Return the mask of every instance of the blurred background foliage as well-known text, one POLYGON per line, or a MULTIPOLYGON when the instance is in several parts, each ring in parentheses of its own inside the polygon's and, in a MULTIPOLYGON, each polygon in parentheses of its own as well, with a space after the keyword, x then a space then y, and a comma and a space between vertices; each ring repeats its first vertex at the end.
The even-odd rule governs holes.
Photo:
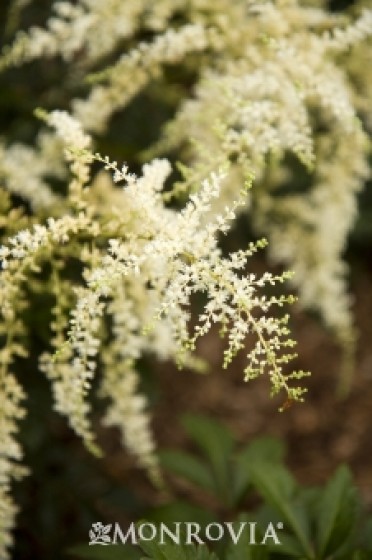
MULTIPOLYGON (((53 412, 49 385, 37 369, 37 358, 47 339, 48 310, 44 297, 42 293, 31 310, 33 352, 30 357, 18 362, 18 372, 27 394, 28 418, 22 425, 21 438, 27 464, 31 467, 32 475, 15 487, 15 498, 21 508, 15 538, 14 559, 67 559, 66 550, 76 543, 88 542, 88 530, 94 521, 128 523, 145 515, 162 520, 174 516, 168 496, 157 493, 120 446, 118 435, 114 430, 103 429, 99 424, 104 402, 94 402, 95 422, 100 442, 105 451, 105 459, 98 460, 88 454, 67 426, 66 421, 53 412)), ((187 398, 192 400, 191 408, 219 417, 231 425, 239 438, 244 441, 258 433, 274 432, 279 438, 288 440, 290 465, 299 471, 304 482, 326 482, 338 461, 347 460, 355 467, 366 461, 366 452, 360 452, 367 441, 368 411, 363 399, 371 394, 371 376, 357 382, 347 403, 334 403, 328 381, 311 380, 309 402, 300 413, 290 411, 285 420, 280 419, 269 403, 262 404, 262 390, 242 391, 239 372, 228 381, 217 376, 211 381, 197 380, 191 393, 193 382, 186 373, 175 383, 171 381, 172 376, 180 376, 171 366, 154 366, 149 359, 140 363, 143 375, 143 384, 155 411, 154 422, 155 434, 161 444, 190 449, 177 415, 187 407, 187 398), (362 427, 358 433, 349 428, 343 433, 358 441, 351 451, 332 455, 331 448, 339 435, 341 414, 350 414, 362 427), (313 461, 305 471, 303 462, 308 460, 306 445, 314 448, 313 461), (328 454, 330 459, 319 475, 314 465, 328 454), (261 411, 254 421, 255 406, 261 411), (335 407, 328 415, 326 407, 335 407), (248 400, 253 400, 250 408, 246 406, 248 400)), ((67 74, 66 65, 59 59, 41 59, 0 75, 0 136, 8 144, 18 141, 32 143, 40 124, 32 115, 35 107, 66 109, 72 92, 82 95, 84 91, 76 86, 78 80, 67 74)), ((166 73, 169 85, 167 98, 159 94, 157 83, 151 84, 121 113, 115 117, 105 138, 98 140, 98 149, 112 158, 127 162, 131 169, 139 169, 142 152, 159 137, 162 125, 175 110, 180 90, 193 86, 192 71, 181 74, 176 67, 166 73)), ((346 257, 351 265, 351 284, 362 292, 371 287, 372 267, 372 189, 368 186, 360 196, 360 210, 357 222, 350 236, 346 257)), ((327 354, 334 352, 333 343, 311 319, 298 314, 294 320, 299 329, 300 353, 304 350, 305 369, 327 369, 327 354)), ((20 14, 11 10, 12 2, 3 0, 0 4, 0 36, 2 45, 9 43, 17 29, 45 21, 50 11, 51 2, 47 0, 32 1, 20 14)), ((356 311, 362 341, 367 340, 370 332, 367 325, 372 310, 370 297, 357 295, 356 311)), ((192 484, 170 481, 171 487, 183 504, 183 511, 195 514, 192 504, 195 493, 192 484)), ((240 220, 228 242, 234 246, 251 234, 245 220, 240 220)), ((217 500, 209 498, 207 518, 222 518, 229 510, 217 500)), ((358 480, 366 491, 363 499, 367 508, 372 502, 372 476, 358 480)), ((163 455, 164 464, 177 472, 177 464, 186 466, 187 462, 163 455)), ((346 0, 330 0, 330 9, 339 10, 351 4, 346 0)), ((371 354, 362 354, 362 370, 372 368, 371 354)), ((214 342, 210 339, 203 343, 206 356, 215 353, 214 342)), ((258 497, 245 501, 245 506, 256 506, 258 497)), ((218 448, 211 446, 211 455, 218 448)))

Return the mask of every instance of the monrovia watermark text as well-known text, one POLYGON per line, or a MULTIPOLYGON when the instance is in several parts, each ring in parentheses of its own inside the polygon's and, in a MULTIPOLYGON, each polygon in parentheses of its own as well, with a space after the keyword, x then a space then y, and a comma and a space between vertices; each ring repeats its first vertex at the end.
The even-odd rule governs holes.
POLYGON ((262 545, 269 544, 280 545, 280 530, 284 528, 282 522, 275 523, 270 522, 264 527, 260 527, 257 522, 215 522, 202 527, 198 522, 174 522, 170 524, 145 522, 137 523, 132 522, 124 531, 118 523, 105 525, 100 522, 95 522, 89 532, 90 545, 110 545, 127 544, 136 545, 143 541, 154 541, 161 545, 171 542, 178 545, 203 544, 210 542, 215 542, 226 538, 237 544, 243 535, 247 538, 249 545, 262 545))

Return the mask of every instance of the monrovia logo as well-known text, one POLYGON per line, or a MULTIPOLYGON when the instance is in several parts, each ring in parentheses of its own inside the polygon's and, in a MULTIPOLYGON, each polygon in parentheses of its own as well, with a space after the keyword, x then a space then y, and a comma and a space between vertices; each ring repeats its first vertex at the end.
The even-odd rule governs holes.
POLYGON ((284 528, 282 521, 275 524, 270 522, 264 529, 257 527, 257 522, 236 522, 210 523, 203 529, 199 523, 193 522, 173 522, 171 528, 163 523, 157 524, 148 522, 132 523, 124 532, 118 523, 105 525, 100 522, 95 522, 89 532, 90 545, 105 545, 130 544, 135 545, 143 541, 155 541, 160 545, 170 542, 177 544, 204 544, 208 541, 215 542, 227 537, 236 545, 244 533, 248 536, 249 545, 264 545, 268 542, 277 545, 281 544, 277 531, 284 528))
POLYGON ((91 531, 90 529, 89 534, 90 540, 89 544, 97 544, 106 545, 111 543, 111 536, 108 534, 111 530, 112 526, 111 524, 104 526, 101 522, 97 522, 92 525, 91 531))

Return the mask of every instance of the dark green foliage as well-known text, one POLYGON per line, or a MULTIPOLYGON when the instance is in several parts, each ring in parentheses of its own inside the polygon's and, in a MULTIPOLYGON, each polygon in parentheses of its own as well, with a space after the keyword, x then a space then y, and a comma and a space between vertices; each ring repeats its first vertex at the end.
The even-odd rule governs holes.
POLYGON ((201 529, 200 535, 202 539, 208 524, 232 522, 236 535, 244 522, 246 527, 235 544, 226 529, 222 539, 211 544, 207 539, 201 543, 187 544, 186 534, 181 532, 180 544, 165 540, 162 545, 158 539, 138 542, 143 553, 133 547, 126 552, 127 545, 103 547, 98 551, 93 547, 75 548, 74 552, 78 557, 107 560, 119 558, 113 554, 123 553, 121 558, 144 560, 282 560, 286 559, 311 560, 366 560, 372 557, 372 519, 367 517, 347 466, 340 466, 323 488, 305 487, 298 484, 283 463, 285 449, 283 443, 271 437, 258 438, 242 448, 238 446, 231 432, 222 424, 205 417, 188 415, 183 422, 186 431, 198 449, 198 454, 169 450, 161 452, 161 460, 165 469, 200 490, 200 495, 204 495, 219 506, 200 506, 187 501, 172 500, 160 507, 148 510, 145 521, 158 525, 162 523, 170 527, 177 521, 198 523, 201 529), (262 544, 269 522, 275 528, 280 544, 270 537, 262 544), (250 539, 250 524, 254 525, 254 540, 250 539))

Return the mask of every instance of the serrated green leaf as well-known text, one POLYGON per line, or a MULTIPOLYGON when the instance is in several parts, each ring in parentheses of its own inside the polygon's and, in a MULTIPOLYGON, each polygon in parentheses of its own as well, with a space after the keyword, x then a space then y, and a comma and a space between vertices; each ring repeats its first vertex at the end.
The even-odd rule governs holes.
MULTIPOLYGON (((187 540, 187 533, 185 528, 181 526, 179 535, 180 537, 180 543, 175 543, 169 535, 163 535, 162 542, 155 540, 147 540, 140 539, 138 544, 144 552, 148 555, 151 560, 219 560, 217 556, 204 545, 184 544, 187 540)), ((142 525, 143 521, 138 521, 137 526, 142 525)))
POLYGON ((176 474, 181 476, 204 489, 208 491, 215 492, 215 486, 210 469, 199 459, 187 453, 180 451, 161 451, 159 455, 162 466, 176 474))
POLYGON ((209 551, 207 547, 203 545, 196 546, 194 545, 180 545, 167 543, 162 545, 152 541, 140 542, 141 547, 151 560, 219 560, 215 553, 209 551))
POLYGON ((351 473, 345 465, 339 467, 335 474, 326 487, 319 502, 318 517, 316 527, 318 553, 322 556, 327 555, 339 549, 346 540, 354 528, 356 518, 357 506, 357 498, 355 486, 353 486, 351 473))
POLYGON ((369 517, 364 523, 361 534, 361 546, 372 553, 372 517, 369 517))
POLYGON ((142 555, 141 551, 129 545, 121 546, 122 545, 94 546, 85 544, 81 544, 70 548, 66 551, 68 555, 73 555, 74 557, 89 560, 123 560, 124 557, 127 560, 141 560, 142 555))
MULTIPOLYGON (((268 548, 265 546, 256 545, 250 543, 250 537, 249 530, 243 531, 237 543, 230 542, 225 552, 224 560, 269 560, 269 555, 268 548)), ((235 528, 235 534, 238 534, 239 528, 239 523, 249 522, 251 521, 255 522, 255 519, 249 515, 242 513, 234 524, 235 528)), ((259 527, 257 527, 256 534, 256 542, 262 542, 263 534, 259 527)))
POLYGON ((293 558, 303 558, 303 548, 299 542, 298 539, 290 535, 284 534, 286 533, 281 533, 280 538, 280 546, 268 546, 268 549, 281 554, 285 554, 293 558))
POLYGON ((197 444, 210 464, 214 479, 217 496, 224 502, 230 505, 233 501, 233 497, 231 489, 231 458, 234 446, 234 440, 230 431, 222 424, 218 422, 202 416, 192 415, 188 415, 183 418, 183 424, 188 434, 197 444))
POLYGON ((309 559, 313 559, 314 555, 309 538, 309 521, 306 515, 304 508, 297 504, 293 504, 296 485, 289 472, 279 465, 268 465, 267 463, 253 462, 250 467, 250 471, 253 482, 259 492, 283 517, 297 538, 302 548, 303 554, 309 559))
POLYGON ((247 446, 241 451, 240 456, 250 461, 256 460, 279 463, 285 459, 286 447, 283 441, 271 436, 264 436, 256 438, 247 446))
POLYGON ((250 480, 249 475, 249 465, 254 461, 266 461, 269 463, 279 463, 283 461, 285 454, 285 446, 283 442, 275 437, 265 436, 256 439, 241 451, 236 458, 234 463, 235 469, 235 475, 232 481, 232 487, 233 491, 234 503, 238 503, 248 489, 250 480))
POLYGON ((245 547, 239 543, 237 546, 231 545, 227 551, 225 556, 223 560, 269 560, 269 554, 267 550, 263 547, 245 547))
POLYGON ((203 527, 215 521, 215 514, 202 508, 203 507, 196 506, 188 502, 182 500, 178 501, 153 508, 148 512, 146 512, 145 518, 156 523, 163 523, 167 525, 177 522, 188 522, 191 520, 197 523, 203 527))

